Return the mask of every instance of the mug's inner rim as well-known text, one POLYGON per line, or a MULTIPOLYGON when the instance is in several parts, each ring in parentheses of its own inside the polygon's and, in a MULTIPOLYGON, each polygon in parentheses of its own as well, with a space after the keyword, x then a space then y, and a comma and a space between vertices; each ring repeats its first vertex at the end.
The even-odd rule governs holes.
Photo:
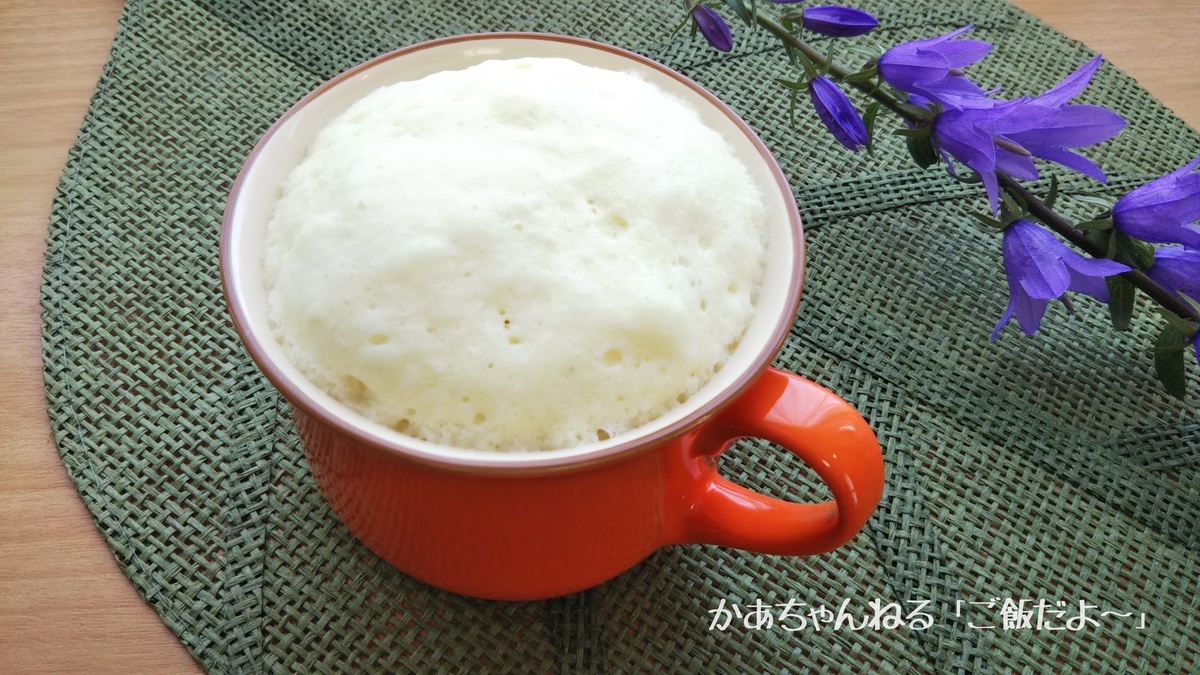
POLYGON ((236 180, 226 212, 222 240, 222 274, 237 329, 260 368, 294 405, 369 444, 433 463, 485 467, 552 465, 605 457, 656 438, 669 438, 709 415, 746 387, 774 356, 791 325, 799 295, 803 244, 792 190, 767 149, 743 121, 707 91, 667 68, 624 50, 576 38, 538 34, 494 34, 442 39, 390 53, 350 70, 319 87, 280 118, 258 143, 236 180), (266 317, 261 265, 266 226, 284 178, 305 155, 312 137, 340 112, 374 88, 444 70, 462 69, 493 58, 518 58, 531 56, 567 58, 588 65, 633 72, 693 105, 708 125, 718 130, 746 165, 768 203, 769 237, 765 272, 749 328, 723 367, 685 402, 645 425, 612 437, 558 450, 498 451, 451 447, 408 436, 364 417, 311 383, 291 364, 275 340, 266 317))

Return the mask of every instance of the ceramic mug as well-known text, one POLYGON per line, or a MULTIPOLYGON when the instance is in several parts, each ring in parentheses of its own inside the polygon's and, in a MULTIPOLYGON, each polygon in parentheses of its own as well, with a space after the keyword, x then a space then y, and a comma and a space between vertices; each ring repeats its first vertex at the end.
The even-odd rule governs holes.
POLYGON ((829 551, 847 542, 862 528, 881 498, 884 466, 876 439, 859 413, 833 393, 805 379, 768 367, 794 322, 803 273, 802 225, 789 185, 767 148, 735 113, 694 82, 650 60, 618 48, 576 38, 539 34, 501 33, 441 39, 394 51, 351 69, 317 88, 283 115, 258 142, 235 181, 224 217, 220 248, 222 280, 234 325, 252 358, 290 403, 315 480, 335 513, 364 544, 400 570, 440 588, 482 598, 523 600, 558 596, 592 587, 634 566, 660 547, 676 544, 715 544, 770 554, 805 555, 829 551), (284 356, 269 327, 260 270, 266 226, 284 178, 304 156, 313 137, 331 119, 376 87, 441 71, 462 69, 491 58, 561 57, 592 66, 633 72, 693 105, 744 161, 767 201, 770 222, 765 277, 748 330, 724 366, 690 399, 651 423, 611 438, 557 451, 503 453, 447 447, 409 437, 360 416, 307 381, 284 356), (735 439, 748 436, 768 439, 806 463, 827 485, 834 500, 823 503, 793 503, 762 495, 727 481, 717 472, 717 458, 735 439))

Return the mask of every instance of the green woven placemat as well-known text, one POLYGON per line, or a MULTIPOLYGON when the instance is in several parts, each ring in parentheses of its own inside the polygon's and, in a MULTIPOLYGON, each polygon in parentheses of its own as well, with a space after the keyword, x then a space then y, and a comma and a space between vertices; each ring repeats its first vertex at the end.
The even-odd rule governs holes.
MULTIPOLYGON (((201 664, 212 672, 502 670, 548 672, 938 672, 1196 672, 1200 629, 1200 419, 1160 392, 1148 354, 1155 325, 1149 318, 1114 338, 1101 305, 1081 299, 1073 316, 1055 304, 1036 340, 1009 327, 996 345, 986 339, 1007 300, 997 237, 971 226, 967 213, 983 206, 978 191, 938 172, 910 169, 899 143, 885 142, 874 159, 843 152, 808 113, 793 131, 774 78, 785 74, 786 60, 772 40, 739 30, 735 52, 721 56, 684 32, 672 38, 680 3, 458 1, 454 2, 130 1, 63 177, 51 220, 43 292, 45 373, 50 418, 63 461, 123 570, 201 664), (218 279, 217 234, 227 190, 250 148, 273 120, 314 86, 356 63, 403 45, 452 34, 513 29, 555 32, 599 39, 643 53, 700 81, 742 114, 772 148, 795 188, 808 227, 808 276, 800 317, 776 364, 827 385, 850 400, 877 429, 889 469, 884 501, 863 534, 833 554, 797 560, 701 546, 666 548, 632 571, 590 592, 535 604, 470 600, 433 589, 396 572, 356 542, 323 503, 303 458, 286 407, 243 352, 225 315, 218 279), (710 627, 720 604, 845 608, 858 622, 874 600, 925 605, 933 625, 854 630, 777 620, 769 627, 736 619, 724 630, 710 627), (1005 629, 1005 600, 1042 613, 1051 626, 1005 629), (1098 624, 1059 631, 1083 601, 1098 624)), ((976 36, 999 46, 974 72, 979 80, 1013 95, 1043 90, 1087 58, 1088 50, 998 0, 881 0, 862 4, 881 18, 883 44, 930 36, 973 21, 976 36)), ((1118 70, 1105 65, 1082 98, 1122 110, 1130 128, 1092 153, 1113 177, 1108 187, 1064 175, 1066 191, 1117 194, 1200 153, 1200 138, 1118 70)), ((821 490, 795 461, 748 442, 725 457, 723 471, 751 487, 795 499, 817 498, 821 490)), ((1067 198, 1068 216, 1086 210, 1067 198)))

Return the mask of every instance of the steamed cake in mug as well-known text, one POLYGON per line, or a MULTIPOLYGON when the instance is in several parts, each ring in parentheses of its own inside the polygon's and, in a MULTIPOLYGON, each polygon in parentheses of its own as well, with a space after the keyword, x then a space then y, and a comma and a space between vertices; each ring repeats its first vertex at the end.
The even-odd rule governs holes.
POLYGON ((289 174, 268 226, 263 269, 272 331, 288 358, 307 378, 356 411, 404 434, 455 447, 502 451, 559 449, 607 439, 652 420, 694 394, 725 361, 749 324, 765 264, 766 212, 759 189, 727 143, 691 107, 633 74, 590 67, 563 59, 530 58, 494 61, 379 88, 352 105, 320 132, 304 160, 289 174))

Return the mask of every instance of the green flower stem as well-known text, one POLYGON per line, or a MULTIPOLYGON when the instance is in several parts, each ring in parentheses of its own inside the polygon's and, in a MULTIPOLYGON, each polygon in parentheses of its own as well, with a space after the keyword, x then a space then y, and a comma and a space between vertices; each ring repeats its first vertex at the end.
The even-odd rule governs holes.
MULTIPOLYGON (((801 52, 816 64, 827 69, 834 79, 846 83, 872 98, 907 121, 915 124, 928 123, 907 106, 870 81, 845 81, 853 72, 840 65, 832 62, 829 58, 800 39, 771 18, 756 11, 756 20, 759 26, 776 36, 789 47, 801 52)), ((1105 253, 1086 239, 1084 233, 1009 176, 998 173, 1001 187, 1010 194, 1024 200, 1029 212, 1068 241, 1095 258, 1106 258, 1105 253)), ((1178 296, 1156 282, 1141 271, 1135 270, 1121 275, 1161 306, 1188 321, 1200 324, 1200 313, 1178 296)))
MULTIPOLYGON (((762 27, 777 37, 788 46, 802 53, 816 64, 828 68, 829 74, 839 81, 843 81, 854 73, 845 67, 833 62, 825 55, 815 49, 788 31, 779 23, 759 12, 756 16, 757 23, 762 27)), ((906 110, 902 103, 872 83, 868 82, 847 82, 852 86, 873 98, 885 107, 909 121, 915 122, 924 121, 910 110, 906 110)))

